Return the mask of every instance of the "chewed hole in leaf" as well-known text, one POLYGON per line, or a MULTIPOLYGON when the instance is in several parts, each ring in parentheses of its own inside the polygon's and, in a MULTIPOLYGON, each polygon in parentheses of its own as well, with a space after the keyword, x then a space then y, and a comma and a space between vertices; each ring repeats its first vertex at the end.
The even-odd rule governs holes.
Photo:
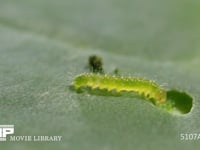
POLYGON ((177 113, 182 114, 186 114, 190 112, 192 108, 193 104, 193 99, 190 95, 185 92, 181 92, 177 90, 170 90, 168 91, 167 92, 167 102, 165 103, 171 104, 171 111, 177 113))

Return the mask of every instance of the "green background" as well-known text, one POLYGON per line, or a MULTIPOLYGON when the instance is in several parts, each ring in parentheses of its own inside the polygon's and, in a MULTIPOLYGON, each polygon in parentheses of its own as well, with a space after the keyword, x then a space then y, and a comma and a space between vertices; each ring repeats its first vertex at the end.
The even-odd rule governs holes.
POLYGON ((174 149, 179 150, 190 149, 195 150, 199 149, 200 141, 180 141, 180 133, 200 133, 200 77, 200 0, 88 0, 0 0, 0 124, 15 124, 15 135, 63 135, 62 142, 0 142, 0 148, 7 150, 31 150, 35 149, 50 150, 58 149, 79 150, 130 150, 134 149, 149 150, 165 150, 174 149), (185 115, 174 115, 156 108, 141 99, 122 97, 107 97, 85 94, 78 94, 68 89, 75 75, 88 71, 86 68, 88 56, 96 54, 103 58, 105 72, 110 73, 117 67, 122 75, 138 76, 154 80, 168 90, 172 88, 189 93, 194 99, 192 111, 185 115))

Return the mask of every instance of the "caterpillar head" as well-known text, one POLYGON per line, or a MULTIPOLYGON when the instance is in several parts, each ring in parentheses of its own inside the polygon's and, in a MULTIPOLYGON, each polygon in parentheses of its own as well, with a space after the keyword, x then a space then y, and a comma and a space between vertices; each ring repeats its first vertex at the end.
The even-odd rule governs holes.
POLYGON ((158 96, 157 102, 160 103, 165 103, 166 102, 167 96, 166 91, 162 90, 160 90, 158 96))

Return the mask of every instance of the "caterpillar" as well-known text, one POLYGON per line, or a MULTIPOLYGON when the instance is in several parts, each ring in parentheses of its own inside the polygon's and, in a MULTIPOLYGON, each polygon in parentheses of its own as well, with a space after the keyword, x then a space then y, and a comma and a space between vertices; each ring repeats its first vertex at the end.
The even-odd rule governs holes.
POLYGON ((97 90, 103 91, 107 90, 107 92, 112 92, 113 90, 117 93, 124 92, 136 93, 137 96, 143 97, 148 100, 152 101, 152 98, 155 105, 157 104, 161 104, 165 103, 167 95, 165 90, 163 89, 157 84, 153 81, 141 78, 133 77, 129 77, 115 76, 103 74, 86 73, 78 75, 74 79, 72 85, 75 90, 78 90, 82 88, 88 88, 92 90, 99 89, 97 90))

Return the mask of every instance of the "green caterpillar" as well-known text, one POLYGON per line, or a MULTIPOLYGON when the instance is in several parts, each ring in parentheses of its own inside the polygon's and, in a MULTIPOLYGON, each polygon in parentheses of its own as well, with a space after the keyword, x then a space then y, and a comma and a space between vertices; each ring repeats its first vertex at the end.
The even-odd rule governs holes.
POLYGON ((109 93, 110 92, 114 90, 116 93, 125 92, 131 92, 135 93, 139 96, 143 97, 148 100, 154 100, 155 104, 162 104, 166 102, 167 92, 154 82, 153 81, 141 78, 129 77, 125 77, 108 75, 85 73, 86 74, 81 74, 75 77, 72 84, 75 90, 79 90, 81 88, 88 88, 92 90, 97 89, 101 91, 105 91, 106 89, 109 93))

